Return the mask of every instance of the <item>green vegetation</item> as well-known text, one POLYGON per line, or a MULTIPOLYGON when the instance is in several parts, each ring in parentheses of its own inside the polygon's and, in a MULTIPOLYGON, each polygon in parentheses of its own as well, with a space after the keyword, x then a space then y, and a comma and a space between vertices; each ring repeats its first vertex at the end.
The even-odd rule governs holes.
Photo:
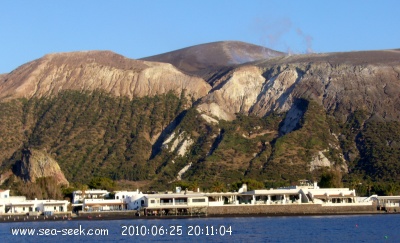
POLYGON ((400 181, 400 123, 396 121, 388 122, 376 122, 372 121, 366 123, 364 127, 361 131, 357 140, 360 153, 360 158, 356 166, 356 170, 358 170, 362 173, 367 175, 375 181, 396 182, 400 181))
POLYGON ((26 182, 15 176, 10 177, 2 186, 2 188, 11 188, 12 195, 23 195, 30 199, 35 199, 33 198, 42 199, 64 199, 64 195, 62 186, 58 185, 56 178, 52 177, 45 177, 39 178, 34 182, 26 182))
POLYGON ((319 151, 325 151, 324 155, 330 160, 334 167, 341 167, 343 163, 339 157, 340 151, 331 145, 337 143, 336 139, 332 133, 336 124, 331 122, 333 119, 327 115, 323 108, 314 101, 302 100, 298 100, 299 104, 305 112, 301 120, 298 129, 282 136, 273 141, 271 155, 265 165, 264 172, 270 182, 286 181, 286 184, 291 184, 301 179, 319 180, 322 170, 317 169, 310 172, 310 163, 319 151))
POLYGON ((340 171, 328 171, 330 172, 326 172, 321 175, 321 178, 318 184, 320 188, 341 188, 342 186, 342 177, 340 171))
POLYGON ((102 189, 110 191, 114 191, 116 188, 116 182, 108 178, 102 177, 93 177, 88 184, 88 187, 91 189, 102 189))
POLYGON ((358 189, 363 196, 376 192, 387 195, 398 193, 400 186, 400 123, 396 121, 383 122, 369 118, 365 111, 357 111, 349 115, 347 122, 342 123, 327 113, 322 106, 313 101, 299 99, 297 104, 304 112, 296 129, 288 134, 280 134, 279 130, 286 115, 271 113, 265 117, 237 114, 237 119, 231 122, 221 121, 217 124, 207 123, 195 108, 189 108, 185 95, 178 96, 171 92, 167 94, 130 100, 123 97, 114 97, 100 91, 88 92, 64 91, 56 97, 26 100, 22 99, 0 104, 0 159, 2 172, 9 171, 20 158, 22 148, 44 149, 58 162, 67 179, 73 186, 66 188, 57 187, 51 188, 46 184, 55 184, 48 178, 39 179, 36 183, 24 182, 14 177, 10 178, 5 185, 13 187, 15 193, 40 198, 69 196, 72 189, 88 187, 112 190, 118 187, 118 182, 140 182, 142 190, 171 190, 178 186, 192 190, 205 190, 228 191, 236 190, 246 181, 249 189, 278 187, 291 185, 302 179, 319 181, 322 186, 347 186, 358 189), (331 167, 312 167, 310 162, 315 159, 319 152, 329 159, 331 167), (178 150, 186 140, 191 142, 183 156, 178 154, 178 150), (190 163, 190 167, 180 180, 177 179, 178 172, 190 163), (173 135, 174 139, 164 145, 164 140, 173 135))

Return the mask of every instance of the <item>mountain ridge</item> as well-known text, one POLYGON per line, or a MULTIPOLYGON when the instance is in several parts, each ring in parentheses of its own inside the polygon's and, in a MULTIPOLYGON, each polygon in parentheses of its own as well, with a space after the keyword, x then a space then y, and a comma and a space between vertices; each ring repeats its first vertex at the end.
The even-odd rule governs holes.
POLYGON ((319 180, 324 173, 335 173, 345 177, 347 181, 369 178, 376 181, 396 181, 400 172, 398 147, 400 128, 400 51, 396 50, 288 55, 241 63, 228 64, 229 57, 223 55, 220 67, 210 60, 209 65, 200 66, 196 58, 180 59, 198 70, 183 71, 168 63, 133 60, 108 51, 50 54, 26 64, 7 74, 0 77, 0 148, 0 161, 3 172, 17 161, 12 156, 17 150, 29 149, 47 151, 58 164, 70 182, 87 183, 91 176, 102 176, 118 180, 149 181, 148 188, 165 188, 185 181, 201 183, 202 187, 209 188, 220 180, 230 184, 249 178, 267 183, 290 184, 299 179, 319 180))
POLYGON ((170 64, 158 63, 129 59, 109 51, 91 51, 87 52, 79 52, 54 54, 50 54, 21 66, 3 77, 3 80, 0 84, 0 99, 9 98, 7 99, 26 97, 26 98, 56 95, 61 90, 91 90, 100 89, 117 96, 127 96, 129 98, 166 93, 170 90, 174 90, 179 94, 185 90, 196 99, 207 93, 210 88, 209 85, 199 78, 188 76, 182 73, 170 64), (160 72, 165 76, 162 80, 160 78, 160 72), (168 80, 169 82, 161 81, 168 80), (146 80, 146 82, 139 81, 146 80))
POLYGON ((278 56, 286 55, 285 53, 279 52, 265 47, 238 41, 217 41, 219 42, 214 42, 196 45, 148 57, 140 58, 140 60, 145 60, 169 63, 175 66, 179 69, 185 72, 193 75, 197 75, 206 79, 213 74, 213 72, 224 67, 230 67, 249 62, 265 59, 269 59, 278 56))

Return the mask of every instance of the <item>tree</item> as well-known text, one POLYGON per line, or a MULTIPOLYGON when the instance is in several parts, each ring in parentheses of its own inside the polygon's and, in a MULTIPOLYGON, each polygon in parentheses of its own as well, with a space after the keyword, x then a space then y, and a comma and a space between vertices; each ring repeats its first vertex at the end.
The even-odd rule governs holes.
POLYGON ((104 177, 95 177, 91 179, 91 180, 88 184, 89 188, 94 189, 101 189, 110 191, 114 191, 116 187, 116 183, 112 180, 108 178, 104 177))
POLYGON ((226 188, 224 184, 220 181, 216 181, 210 189, 213 192, 225 192, 226 190, 226 188))
POLYGON ((341 181, 342 177, 340 171, 328 171, 330 172, 326 172, 321 175, 321 178, 319 182, 319 186, 322 188, 329 188, 342 187, 342 185, 341 181))
POLYGON ((396 183, 392 182, 388 184, 386 188, 385 194, 391 196, 395 195, 398 190, 398 185, 396 183))

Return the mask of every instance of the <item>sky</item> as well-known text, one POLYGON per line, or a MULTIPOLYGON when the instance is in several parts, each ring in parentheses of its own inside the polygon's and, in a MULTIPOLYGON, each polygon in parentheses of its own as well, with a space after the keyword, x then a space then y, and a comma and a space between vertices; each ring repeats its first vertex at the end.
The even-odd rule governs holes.
POLYGON ((351 0, 324 1, 318 0, 282 0, 278 1, 264 0, 121 0, 110 1, 102 0, 44 0, 40 1, 22 0, 1 0, 0 5, 0 74, 10 72, 21 65, 50 53, 93 50, 109 50, 134 59, 163 53, 194 45, 211 42, 229 40, 241 41, 263 46, 280 51, 301 54, 311 52, 316 53, 400 48, 400 1, 394 0, 351 0))

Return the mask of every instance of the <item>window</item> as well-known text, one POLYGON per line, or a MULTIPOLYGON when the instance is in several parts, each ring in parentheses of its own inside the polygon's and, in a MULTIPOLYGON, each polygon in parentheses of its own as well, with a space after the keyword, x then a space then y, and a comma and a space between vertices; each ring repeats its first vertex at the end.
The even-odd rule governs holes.
POLYGON ((154 204, 155 202, 155 200, 151 200, 150 203, 154 204))
POLYGON ((186 203, 187 201, 187 199, 183 198, 176 198, 175 201, 177 203, 186 203))
POLYGON ((195 203, 206 202, 205 198, 202 198, 198 199, 192 199, 192 202, 195 203))
POLYGON ((23 207, 23 211, 25 211, 25 207, 23 207))

